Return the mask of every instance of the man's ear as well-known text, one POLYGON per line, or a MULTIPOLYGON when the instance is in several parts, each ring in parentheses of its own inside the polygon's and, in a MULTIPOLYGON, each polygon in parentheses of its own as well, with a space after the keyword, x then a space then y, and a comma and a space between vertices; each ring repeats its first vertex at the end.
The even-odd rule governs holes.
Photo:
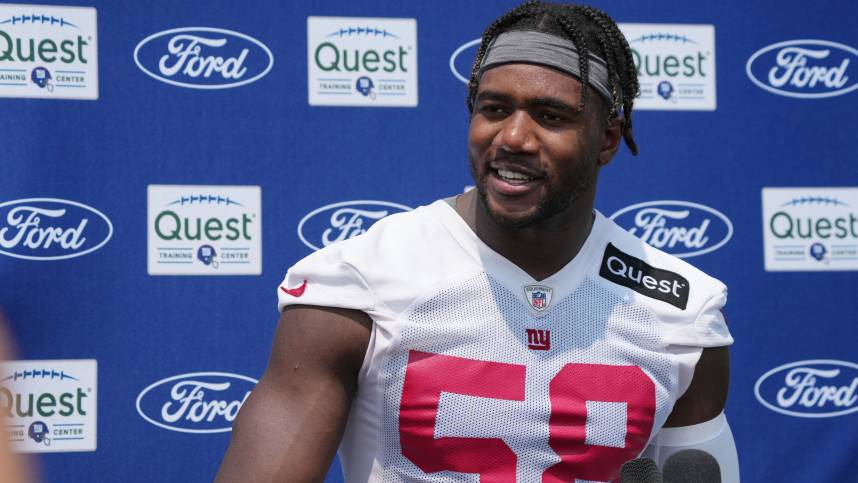
POLYGON ((624 119, 620 116, 614 116, 605 123, 603 139, 598 158, 598 165, 601 167, 607 165, 615 155, 619 147, 622 138, 624 119))

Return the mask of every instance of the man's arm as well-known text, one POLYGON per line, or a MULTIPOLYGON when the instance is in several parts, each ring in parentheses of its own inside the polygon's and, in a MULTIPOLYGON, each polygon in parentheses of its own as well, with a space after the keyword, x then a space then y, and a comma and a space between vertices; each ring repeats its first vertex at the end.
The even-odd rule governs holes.
POLYGON ((232 438, 216 479, 216 483, 245 482, 311 482, 323 480, 332 461, 344 429, 352 398, 357 387, 357 377, 368 345, 372 323, 365 313, 353 310, 293 305, 282 313, 274 339, 273 348, 266 371, 241 409, 233 427, 232 438))
POLYGON ((676 403, 664 426, 651 442, 642 455, 651 458, 668 471, 666 463, 671 455, 687 449, 695 449, 705 451, 717 460, 721 474, 721 481, 728 483, 740 483, 738 457, 731 430, 723 413, 729 384, 729 353, 727 347, 704 348, 694 372, 693 379, 685 393, 676 403))
POLYGON ((695 369, 691 383, 685 393, 676 403, 664 426, 669 427, 689 426, 711 420, 719 415, 725 407, 729 385, 730 369, 730 360, 728 347, 714 347, 704 349, 695 369))

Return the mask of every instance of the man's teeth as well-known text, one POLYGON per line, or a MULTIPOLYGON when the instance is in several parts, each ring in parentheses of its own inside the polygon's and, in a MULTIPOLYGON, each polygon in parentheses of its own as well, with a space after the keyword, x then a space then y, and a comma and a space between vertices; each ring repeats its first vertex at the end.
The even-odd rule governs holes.
POLYGON ((497 169, 498 173, 503 179, 508 180, 525 181, 529 181, 534 179, 523 174, 503 169, 497 169))

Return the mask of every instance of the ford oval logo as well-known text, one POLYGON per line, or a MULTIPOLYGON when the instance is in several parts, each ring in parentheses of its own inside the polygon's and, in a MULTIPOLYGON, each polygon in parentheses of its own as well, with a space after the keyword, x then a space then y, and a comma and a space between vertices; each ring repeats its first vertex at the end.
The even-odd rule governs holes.
POLYGON ((103 213, 89 206, 69 200, 49 198, 29 198, 0 203, 0 253, 12 257, 31 260, 55 260, 72 258, 85 255, 99 249, 109 241, 113 232, 112 223, 103 213))
POLYGON ((822 40, 792 40, 774 44, 760 49, 751 56, 746 65, 746 72, 751 81, 764 90, 783 96, 799 98, 822 98, 843 95, 858 88, 858 73, 849 74, 850 64, 858 60, 858 50, 843 44, 822 40))
POLYGON ((215 433, 231 431, 232 424, 243 404, 258 381, 252 378, 236 374, 216 372, 199 372, 178 375, 160 380, 146 387, 137 397, 136 408, 141 417, 153 425, 173 431, 189 433, 215 433))
POLYGON ((619 210, 610 217, 619 225, 652 246, 678 257, 683 258, 693 257, 714 251, 726 244, 733 235, 733 227, 731 222, 723 213, 704 205, 685 201, 667 200, 660 200, 635 204, 619 210))
POLYGON ((335 203, 324 206, 310 212, 298 223, 298 235, 302 242, 313 250, 317 250, 334 243, 348 239, 366 232, 372 224, 388 215, 399 212, 409 211, 412 209, 404 205, 384 201, 366 200, 358 200, 335 203))
POLYGON ((450 57, 449 64, 450 69, 454 76, 466 84, 470 81, 472 66, 482 38, 478 38, 465 43, 457 48, 450 57))
POLYGON ((767 372, 756 382, 754 389, 757 400, 766 407, 774 411, 791 416, 809 418, 821 418, 841 416, 858 411, 858 364, 835 360, 806 360, 782 365, 767 372))
POLYGON ((273 56, 270 50, 261 42, 247 35, 237 32, 223 29, 200 27, 187 27, 168 30, 152 34, 141 41, 134 50, 134 60, 138 67, 148 75, 160 81, 176 86, 198 89, 221 89, 237 87, 256 81, 266 75, 273 66, 273 56))

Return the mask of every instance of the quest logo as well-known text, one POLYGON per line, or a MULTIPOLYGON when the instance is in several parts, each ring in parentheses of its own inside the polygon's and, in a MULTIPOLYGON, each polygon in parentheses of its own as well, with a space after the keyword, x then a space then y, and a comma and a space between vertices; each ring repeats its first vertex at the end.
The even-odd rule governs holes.
POLYGON ((782 365, 767 372, 757 380, 754 389, 757 400, 764 406, 776 412, 790 416, 808 418, 825 418, 845 415, 858 411, 858 364, 835 360, 805 360, 782 365))
POLYGON ((766 271, 817 271, 858 270, 858 188, 763 188, 762 195, 765 266, 766 271))
POLYGON ((635 101, 635 109, 672 110, 716 110, 715 39, 715 29, 713 25, 673 24, 643 24, 625 23, 618 25, 630 45, 640 84, 640 95, 635 101))
POLYGON ((97 360, 31 360, 27 361, 5 361, 0 364, 0 405, 9 441, 15 451, 28 453, 90 451, 96 451, 97 373, 97 360))
POLYGON ((201 27, 185 27, 158 32, 143 39, 134 49, 134 60, 138 67, 149 76, 162 82, 176 86, 195 89, 222 89, 238 87, 251 83, 265 76, 273 66, 274 59, 270 49, 257 39, 241 33, 224 29, 201 27))
POLYGON ((72 258, 82 256, 97 250, 105 245, 111 238, 113 231, 112 223, 104 214, 92 207, 73 201, 49 198, 31 198, 0 203, 0 254, 22 259, 35 260, 55 260, 72 258))
POLYGON ((412 209, 404 205, 384 201, 364 200, 357 200, 329 204, 312 211, 302 218, 297 229, 299 238, 305 245, 314 250, 318 250, 328 245, 354 237, 364 233, 377 221, 393 213, 409 211, 412 209))
POLYGON ((258 381, 252 378, 236 374, 216 372, 199 372, 177 375, 160 380, 143 389, 136 400, 136 408, 141 417, 153 425, 172 431, 201 434, 229 432, 239 411, 258 381))
POLYGON ((8 4, 0 4, 0 97, 98 100, 98 61, 97 12, 95 8, 81 7, 8 4))
POLYGON ((259 275, 262 269, 261 230, 261 188, 256 186, 148 185, 148 270, 150 275, 259 275))
POLYGON ((746 65, 746 72, 750 80, 759 87, 774 94, 789 97, 809 99, 830 97, 846 94, 858 88, 858 75, 849 76, 849 67, 852 62, 858 61, 858 50, 843 44, 822 40, 792 40, 774 44, 760 49, 749 58, 746 65))
POLYGON ((729 218, 719 211, 705 205, 684 201, 660 200, 635 204, 615 212, 610 218, 622 227, 652 246, 678 257, 687 258, 709 253, 722 247, 732 238, 733 226, 729 218))
POLYGON ((690 284, 687 279, 677 273, 651 266, 642 260, 619 250, 613 244, 609 243, 606 247, 599 275, 610 281, 628 288, 648 297, 668 303, 682 310, 686 310, 690 289, 690 284))
POLYGON ((384 107, 415 107, 418 103, 417 63, 417 23, 415 19, 399 18, 322 17, 307 17, 308 53, 308 101, 310 105, 384 107))

